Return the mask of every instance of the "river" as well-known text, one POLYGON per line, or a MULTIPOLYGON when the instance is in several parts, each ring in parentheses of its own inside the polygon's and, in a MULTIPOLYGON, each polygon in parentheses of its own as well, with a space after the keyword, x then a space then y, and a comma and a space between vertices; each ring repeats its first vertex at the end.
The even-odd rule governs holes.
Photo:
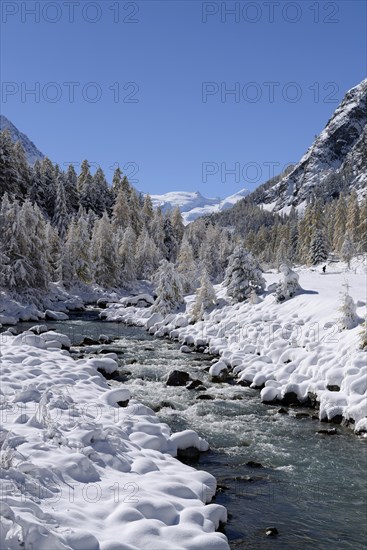
MULTIPOLYGON (((121 371, 126 373, 126 382, 133 397, 156 410, 160 419, 176 431, 188 428, 195 430, 210 443, 211 450, 201 456, 195 467, 208 471, 216 477, 219 485, 216 503, 225 505, 230 516, 225 531, 232 549, 292 549, 300 547, 321 550, 365 549, 367 537, 367 439, 355 436, 350 429, 337 426, 337 435, 321 435, 316 433, 319 429, 330 427, 312 418, 312 411, 304 411, 308 416, 298 418, 301 409, 290 409, 288 414, 279 413, 279 408, 261 404, 258 391, 228 383, 214 384, 209 381, 207 370, 211 357, 197 353, 184 354, 179 351, 179 344, 165 339, 156 339, 140 328, 102 321, 98 318, 99 310, 92 309, 72 315, 68 321, 47 322, 47 326, 68 335, 74 345, 79 343, 84 336, 97 337, 101 334, 118 338, 110 348, 118 352, 121 371), (162 378, 173 369, 184 370, 207 386, 207 391, 189 390, 184 387, 167 387, 162 378), (276 527, 279 535, 267 538, 264 531, 269 527, 276 527), (202 393, 210 394, 214 400, 196 399, 202 393), (248 465, 251 460, 263 466, 248 465)), ((19 323, 17 330, 25 330, 36 323, 19 323)), ((120 382, 112 381, 110 385, 117 386, 120 382)))

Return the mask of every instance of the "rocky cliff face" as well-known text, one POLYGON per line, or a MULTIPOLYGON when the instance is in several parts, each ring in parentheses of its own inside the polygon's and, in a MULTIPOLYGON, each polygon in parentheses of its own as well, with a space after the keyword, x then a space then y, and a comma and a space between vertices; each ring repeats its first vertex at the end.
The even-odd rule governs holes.
POLYGON ((254 192, 254 199, 257 204, 263 204, 268 209, 275 211, 287 211, 292 205, 299 206, 306 201, 309 196, 315 193, 333 193, 340 186, 347 191, 354 188, 362 195, 366 193, 367 179, 367 78, 357 86, 349 90, 322 132, 299 162, 289 173, 284 175, 273 185, 265 185, 254 192))
POLYGON ((18 130, 4 115, 0 115, 0 132, 7 128, 10 132, 11 137, 14 142, 20 141, 25 151, 28 162, 33 165, 36 160, 44 158, 43 154, 26 135, 18 130))

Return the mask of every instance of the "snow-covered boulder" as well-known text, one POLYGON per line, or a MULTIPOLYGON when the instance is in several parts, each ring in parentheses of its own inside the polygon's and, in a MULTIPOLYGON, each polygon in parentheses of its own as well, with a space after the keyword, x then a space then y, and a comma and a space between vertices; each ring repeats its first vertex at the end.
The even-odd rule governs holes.
POLYGON ((69 318, 67 314, 63 312, 50 310, 49 309, 45 311, 45 315, 46 319, 55 320, 68 320, 69 318))
POLYGON ((227 379, 228 373, 228 369, 226 363, 221 360, 215 363, 210 367, 209 374, 213 382, 223 382, 227 379))

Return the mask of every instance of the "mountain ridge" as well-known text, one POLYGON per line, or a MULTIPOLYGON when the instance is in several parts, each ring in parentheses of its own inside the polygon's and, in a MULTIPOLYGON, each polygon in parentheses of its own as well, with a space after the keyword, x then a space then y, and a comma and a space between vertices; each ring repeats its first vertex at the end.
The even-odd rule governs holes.
POLYGON ((36 160, 42 160, 45 156, 36 146, 29 138, 27 135, 22 132, 4 115, 0 115, 0 131, 8 129, 10 133, 12 141, 15 142, 20 141, 25 151, 27 160, 29 164, 33 165, 36 160))

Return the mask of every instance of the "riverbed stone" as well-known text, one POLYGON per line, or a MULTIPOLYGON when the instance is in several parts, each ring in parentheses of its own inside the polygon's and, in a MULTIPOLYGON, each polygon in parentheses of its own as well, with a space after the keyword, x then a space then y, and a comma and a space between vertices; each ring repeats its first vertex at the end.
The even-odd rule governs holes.
POLYGON ((275 536, 279 533, 277 528, 275 527, 267 527, 265 531, 266 536, 275 536))
POLYGON ((202 382, 200 380, 196 379, 188 383, 186 387, 187 389, 192 390, 197 389, 202 386, 202 382))
POLYGON ((190 375, 186 372, 185 371, 173 370, 168 375, 168 377, 166 383, 167 386, 184 386, 191 380, 190 375))
POLYGON ((253 468, 263 468, 263 465, 261 463, 253 461, 248 461, 247 463, 246 461, 246 466, 253 468))
POLYGON ((324 429, 321 429, 317 431, 317 434, 328 435, 337 435, 338 433, 336 428, 328 428, 324 429))

